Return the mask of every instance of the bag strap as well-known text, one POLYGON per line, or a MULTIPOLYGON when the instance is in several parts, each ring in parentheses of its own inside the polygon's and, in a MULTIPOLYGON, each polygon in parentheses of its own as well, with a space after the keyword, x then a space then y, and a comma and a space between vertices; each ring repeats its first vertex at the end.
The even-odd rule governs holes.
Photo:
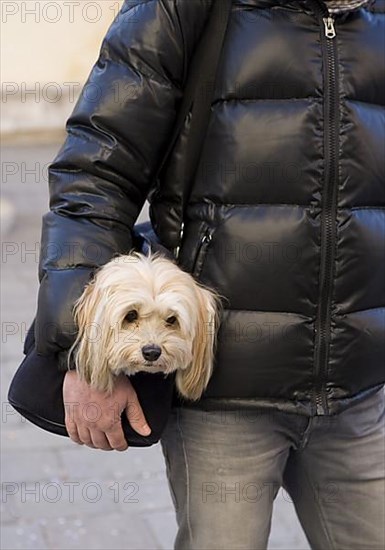
MULTIPOLYGON (((181 104, 171 138, 165 155, 157 171, 155 180, 157 180, 162 169, 173 149, 176 141, 182 130, 186 118, 191 110, 191 125, 187 137, 185 163, 183 173, 183 183, 181 207, 182 215, 180 234, 180 242, 183 238, 184 216, 198 164, 208 126, 217 70, 232 3, 232 0, 213 0, 213 6, 194 54, 191 61, 181 104)), ((179 245, 175 250, 176 259, 179 253, 179 245)))

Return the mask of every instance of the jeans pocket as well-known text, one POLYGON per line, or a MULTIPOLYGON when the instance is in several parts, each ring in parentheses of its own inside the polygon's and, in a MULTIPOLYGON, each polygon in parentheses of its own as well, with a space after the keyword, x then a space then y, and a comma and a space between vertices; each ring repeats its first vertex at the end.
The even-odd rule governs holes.
POLYGON ((341 419, 346 433, 362 436, 367 435, 381 428, 384 429, 385 405, 385 396, 383 388, 380 389, 349 408, 341 413, 341 419))

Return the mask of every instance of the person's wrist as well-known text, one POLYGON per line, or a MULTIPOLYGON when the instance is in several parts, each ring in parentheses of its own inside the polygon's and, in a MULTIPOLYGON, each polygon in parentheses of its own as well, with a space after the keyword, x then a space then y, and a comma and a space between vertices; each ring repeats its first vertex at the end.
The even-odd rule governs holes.
POLYGON ((131 383, 128 376, 127 375, 123 373, 119 373, 119 374, 115 376, 114 383, 114 388, 118 387, 122 388, 123 387, 129 388, 131 385, 131 383))

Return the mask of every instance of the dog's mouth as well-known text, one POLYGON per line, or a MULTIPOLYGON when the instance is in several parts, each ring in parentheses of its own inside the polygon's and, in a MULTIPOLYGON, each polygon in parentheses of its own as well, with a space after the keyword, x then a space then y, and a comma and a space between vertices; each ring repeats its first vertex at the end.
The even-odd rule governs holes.
POLYGON ((165 368, 164 362, 159 359, 160 360, 151 361, 147 360, 139 361, 133 363, 127 368, 132 369, 133 369, 137 371, 143 370, 150 371, 163 371, 165 368))
POLYGON ((163 372, 165 373, 174 371, 173 365, 171 365, 164 359, 166 359, 162 354, 160 357, 152 361, 148 359, 142 358, 131 358, 131 360, 125 361, 125 365, 123 369, 128 375, 143 371, 150 373, 163 372))
POLYGON ((129 376, 140 372, 153 373, 162 373, 166 375, 169 374, 175 370, 160 360, 154 361, 139 361, 132 363, 124 369, 125 374, 129 376))

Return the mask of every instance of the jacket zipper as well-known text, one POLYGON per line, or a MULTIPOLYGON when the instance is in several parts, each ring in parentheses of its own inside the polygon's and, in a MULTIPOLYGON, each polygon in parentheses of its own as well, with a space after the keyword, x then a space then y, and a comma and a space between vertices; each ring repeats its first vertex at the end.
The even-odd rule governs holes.
POLYGON ((325 82, 324 86, 325 100, 325 115, 324 122, 325 142, 325 180, 323 194, 323 206, 321 212, 321 251, 319 308, 315 325, 315 374, 316 384, 314 390, 314 398, 317 415, 325 415, 329 414, 324 385, 328 362, 331 319, 331 306, 334 260, 336 209, 338 170, 338 126, 337 122, 339 111, 338 85, 336 55, 336 44, 333 39, 336 35, 333 16, 331 17, 324 2, 320 0, 311 0, 324 27, 321 37, 322 52, 325 69, 325 82))
POLYGON ((212 239, 212 235, 214 231, 214 227, 207 227, 200 239, 197 251, 195 257, 192 269, 192 273, 194 276, 198 276, 200 272, 202 266, 202 262, 205 255, 206 255, 207 249, 212 239))

